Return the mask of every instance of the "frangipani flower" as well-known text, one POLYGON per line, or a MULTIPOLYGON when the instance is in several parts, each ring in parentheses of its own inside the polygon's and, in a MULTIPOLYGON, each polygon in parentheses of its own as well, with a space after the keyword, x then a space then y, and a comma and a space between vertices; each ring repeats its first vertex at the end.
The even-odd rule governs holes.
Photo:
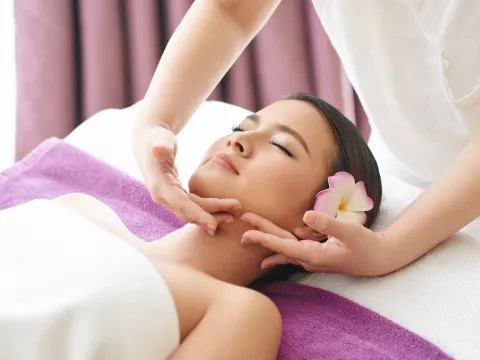
POLYGON ((338 172, 333 176, 328 177, 329 188, 322 191, 317 194, 314 206, 314 210, 318 212, 327 214, 340 220, 357 222, 364 224, 366 220, 366 216, 365 212, 371 210, 374 204, 371 198, 367 195, 363 181, 356 183, 354 178, 349 172, 338 172))

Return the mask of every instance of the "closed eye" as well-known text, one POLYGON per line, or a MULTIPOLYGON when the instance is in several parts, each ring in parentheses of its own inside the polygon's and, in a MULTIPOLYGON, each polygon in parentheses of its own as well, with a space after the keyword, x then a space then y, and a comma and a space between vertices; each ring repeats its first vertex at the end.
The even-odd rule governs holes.
MULTIPOLYGON (((292 158, 294 157, 292 152, 283 144, 279 141, 275 139, 273 139, 269 142, 273 145, 277 147, 281 150, 288 156, 292 158)), ((239 125, 234 125, 232 128, 232 132, 244 132, 245 130, 239 125)))
POLYGON ((242 128, 240 127, 242 126, 236 125, 235 124, 232 128, 232 132, 241 132, 246 131, 242 128))
POLYGON ((282 143, 275 139, 273 139, 269 142, 273 145, 277 147, 283 151, 286 155, 293 158, 293 153, 286 148, 282 143))

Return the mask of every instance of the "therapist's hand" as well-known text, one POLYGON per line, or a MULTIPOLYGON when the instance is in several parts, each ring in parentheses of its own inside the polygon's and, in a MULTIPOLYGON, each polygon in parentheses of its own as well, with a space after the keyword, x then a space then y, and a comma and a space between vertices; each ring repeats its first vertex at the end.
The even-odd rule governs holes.
POLYGON ((240 219, 257 229, 245 232, 242 238, 242 244, 258 245, 277 253, 265 259, 261 265, 264 270, 276 265, 290 263, 300 265, 310 272, 336 273, 363 276, 378 276, 397 270, 391 267, 391 256, 394 256, 388 246, 385 238, 382 233, 376 233, 357 223, 341 221, 327 215, 310 211, 305 214, 304 219, 306 226, 295 230, 296 236, 289 232, 278 227, 264 218, 252 213, 244 213, 240 219), (318 241, 323 235, 328 237, 327 241, 323 243, 318 241))
POLYGON ((185 221, 199 225, 213 237, 219 223, 223 221, 229 221, 232 217, 228 215, 233 213, 240 208, 239 200, 229 199, 201 198, 189 193, 183 189, 178 177, 178 172, 175 164, 176 148, 177 150, 176 136, 166 127, 156 125, 136 128, 134 132, 133 147, 135 156, 146 185, 154 201, 164 206, 185 221))

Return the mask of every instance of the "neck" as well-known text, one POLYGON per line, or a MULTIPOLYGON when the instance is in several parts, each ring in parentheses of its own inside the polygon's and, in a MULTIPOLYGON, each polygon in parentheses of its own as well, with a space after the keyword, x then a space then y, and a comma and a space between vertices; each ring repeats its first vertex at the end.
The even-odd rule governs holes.
POLYGON ((157 241, 150 243, 150 251, 156 259, 163 261, 167 260, 177 262, 196 269, 213 277, 226 282, 244 286, 250 283, 261 275, 260 262, 271 252, 258 246, 242 245, 240 241, 243 233, 252 228, 236 219, 233 224, 223 225, 219 227, 215 236, 211 237, 196 225, 189 224, 157 241))

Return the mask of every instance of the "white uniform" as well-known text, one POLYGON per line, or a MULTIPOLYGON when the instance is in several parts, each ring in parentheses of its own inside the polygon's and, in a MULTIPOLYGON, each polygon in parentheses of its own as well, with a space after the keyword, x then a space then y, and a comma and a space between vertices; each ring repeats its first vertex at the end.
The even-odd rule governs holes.
MULTIPOLYGON (((454 160, 471 139, 479 134, 480 118, 480 0, 315 0, 314 4, 325 29, 342 61, 346 72, 361 99, 372 126, 370 145, 381 168, 385 194, 381 218, 386 225, 446 169, 454 160)), ((348 298, 386 317, 435 344, 456 359, 478 359, 480 352, 480 314, 478 303, 480 296, 480 225, 472 225, 412 264, 388 276, 373 278, 354 278, 340 275, 313 274, 301 279, 301 283, 322 288, 348 298)))
POLYGON ((434 181, 447 166, 452 163, 471 138, 479 134, 480 128, 480 1, 476 0, 315 0, 314 4, 325 30, 341 59, 347 74, 357 92, 372 125, 371 146, 382 170, 389 172, 423 189, 434 181))
POLYGON ((0 212, 0 360, 84 360, 93 359, 118 360, 125 359, 154 360, 167 359, 179 344, 179 326, 174 302, 163 280, 147 259, 132 247, 65 207, 45 200, 38 200, 0 212))

